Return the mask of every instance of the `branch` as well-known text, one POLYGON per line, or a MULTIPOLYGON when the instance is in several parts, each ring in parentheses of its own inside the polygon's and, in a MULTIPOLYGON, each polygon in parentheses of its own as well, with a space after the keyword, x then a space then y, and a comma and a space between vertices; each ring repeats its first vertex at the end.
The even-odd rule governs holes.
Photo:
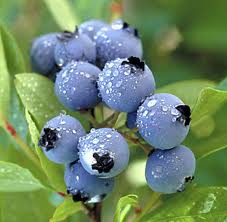
POLYGON ((93 207, 92 207, 87 204, 83 203, 83 205, 87 212, 87 214, 93 222, 101 222, 101 215, 102 203, 95 203, 93 207))

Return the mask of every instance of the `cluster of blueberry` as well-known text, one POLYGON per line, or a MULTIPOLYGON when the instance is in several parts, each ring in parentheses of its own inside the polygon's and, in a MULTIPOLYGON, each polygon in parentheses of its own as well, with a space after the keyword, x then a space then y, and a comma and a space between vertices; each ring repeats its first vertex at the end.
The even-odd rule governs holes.
MULTIPOLYGON (((173 193, 184 189, 185 183, 192 180, 195 169, 195 159, 193 154, 187 147, 180 145, 188 134, 191 114, 190 107, 186 105, 178 98, 170 94, 154 94, 155 88, 155 81, 152 73, 148 66, 142 61, 142 45, 138 31, 121 20, 116 20, 110 25, 98 20, 92 20, 81 24, 74 32, 50 33, 34 40, 31 50, 31 63, 34 70, 55 80, 55 93, 61 103, 67 108, 74 110, 85 110, 93 108, 101 101, 115 111, 128 113, 127 120, 127 128, 137 128, 141 137, 148 143, 155 148, 148 157, 146 168, 146 177, 148 185, 155 191, 163 193, 173 193)), ((65 181, 68 193, 72 195, 74 200, 93 203, 101 201, 106 195, 112 191, 114 184, 114 177, 119 174, 127 167, 129 159, 129 149, 124 137, 114 129, 110 128, 93 129, 87 134, 78 120, 68 115, 61 114, 46 123, 41 133, 39 144, 48 158, 57 163, 66 164, 65 175, 65 181)))

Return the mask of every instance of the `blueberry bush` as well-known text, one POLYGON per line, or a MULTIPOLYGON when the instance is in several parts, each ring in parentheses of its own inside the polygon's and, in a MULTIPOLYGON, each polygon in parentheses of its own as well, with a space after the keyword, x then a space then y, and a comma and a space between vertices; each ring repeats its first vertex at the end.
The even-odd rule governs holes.
MULTIPOLYGON (((181 3, 170 5, 166 3, 148 3, 148 1, 109 1, 99 0, 94 4, 87 0, 68 1, 58 0, 44 0, 43 2, 19 3, 15 1, 2 4, 2 15, 10 21, 15 19, 11 13, 24 7, 35 21, 34 6, 38 6, 45 17, 37 19, 45 23, 39 24, 45 32, 41 34, 34 31, 31 37, 21 34, 20 30, 13 31, 4 18, 0 19, 0 219, 5 222, 22 221, 53 222, 94 221, 92 222, 111 221, 117 222, 130 221, 140 222, 227 221, 226 149, 227 145, 227 81, 225 77, 225 63, 214 59, 215 49, 221 51, 221 56, 225 55, 226 48, 222 47, 223 42, 216 39, 214 34, 222 24, 209 32, 201 20, 192 19, 191 26, 196 23, 194 35, 179 22, 187 13, 183 15, 178 11, 184 7, 181 3), (213 71, 214 67, 219 66, 221 78, 216 78, 209 71, 207 75, 191 74, 203 70, 204 62, 207 69, 213 71), (209 36, 202 42, 195 33, 199 28, 209 36), (146 6, 150 7, 154 21, 148 22, 146 16, 146 6), (147 35, 147 24, 151 24, 151 33, 147 35), (137 12, 140 18, 138 22, 132 15, 137 12), (141 30, 134 28, 141 22, 141 30), (176 12, 179 16, 179 21, 173 16, 176 12), (184 47, 180 47, 181 41, 186 42, 184 47), (187 52, 190 64, 185 61, 187 52), (157 59, 153 66, 151 57, 157 59), (169 7, 168 13, 163 10, 169 7), (124 21, 130 19, 130 24, 124 21)), ((17 23, 21 22, 26 26, 26 19, 22 18, 17 23)), ((212 9, 211 3, 205 7, 212 9)))

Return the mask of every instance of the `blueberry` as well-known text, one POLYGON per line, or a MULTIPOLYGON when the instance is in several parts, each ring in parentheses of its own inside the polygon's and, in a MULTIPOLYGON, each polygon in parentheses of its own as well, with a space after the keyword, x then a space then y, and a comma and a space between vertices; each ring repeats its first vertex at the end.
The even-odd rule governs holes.
POLYGON ((129 151, 127 143, 122 135, 115 130, 110 128, 101 128, 99 129, 92 129, 90 133, 80 139, 78 148, 79 150, 79 155, 81 163, 87 172, 94 175, 104 178, 108 178, 116 176, 120 173, 127 167, 129 159, 129 151))
POLYGON ((96 106, 101 100, 98 95, 97 82, 98 74, 101 72, 99 68, 87 62, 71 62, 64 67, 57 75, 55 83, 55 93, 62 104, 66 107, 72 110, 76 110, 92 108, 96 106))
POLYGON ((30 52, 30 58, 33 71, 47 76, 55 72, 57 69, 55 62, 54 55, 54 49, 58 41, 57 37, 58 33, 51 33, 49 34, 43 35, 37 38, 32 42, 32 46, 30 52))
POLYGON ((98 84, 101 95, 104 102, 111 108, 118 111, 123 112, 132 112, 136 111, 138 107, 145 98, 154 92, 155 88, 155 81, 153 75, 151 71, 145 63, 138 58, 134 57, 130 57, 126 59, 117 59, 106 63, 106 64, 103 70, 99 75, 99 79, 98 84))
POLYGON ((127 116, 126 126, 130 129, 136 128, 137 127, 136 122, 137 115, 137 111, 133 111, 135 112, 128 113, 127 116))
POLYGON ((137 30, 131 27, 126 23, 125 22, 121 23, 113 24, 112 27, 106 27, 102 28, 99 32, 98 31, 94 38, 96 45, 97 54, 97 58, 102 65, 103 65, 108 61, 113 60, 117 58, 126 58, 132 56, 142 58, 143 51, 142 48, 142 44, 137 30))
POLYGON ((114 178, 101 179, 96 176, 89 174, 82 166, 79 162, 75 162, 77 163, 67 164, 67 166, 66 166, 64 178, 67 189, 67 192, 73 196, 73 200, 76 201, 81 201, 91 203, 99 202, 104 198, 110 193, 111 193, 114 187, 114 178))
POLYGON ((139 131, 141 135, 148 143, 156 148, 163 149, 169 149, 174 147, 180 145, 187 135, 189 130, 190 116, 190 107, 184 104, 180 99, 173 95, 164 93, 156 94, 147 98, 139 108, 137 112, 137 124, 139 131))
POLYGON ((194 177, 193 176, 195 171, 195 167, 196 163, 194 155, 190 149, 182 145, 181 145, 172 149, 166 150, 155 150, 149 157, 146 164, 146 168, 145 173, 147 182, 151 189, 156 192, 167 193, 171 193, 180 192, 184 190, 186 183, 192 181, 194 177))
POLYGON ((86 35, 81 33, 80 34, 77 28, 74 32, 70 32, 66 31, 58 35, 58 42, 56 45, 54 54, 56 63, 61 67, 72 61, 87 61, 92 63, 96 61, 96 51, 95 46, 91 39, 86 35))
POLYGON ((41 135, 39 141, 39 145, 43 150, 48 159, 56 163, 69 163, 74 161, 78 159, 78 151, 77 147, 79 138, 85 135, 85 131, 79 121, 71 116, 67 115, 60 114, 59 116, 55 117, 46 123, 42 130, 41 135))
POLYGON ((94 40, 94 37, 99 30, 104 27, 109 27, 109 25, 103 21, 101 20, 95 19, 91 19, 93 20, 89 20, 83 23, 79 26, 79 31, 84 34, 85 34, 90 37, 90 39, 94 40))

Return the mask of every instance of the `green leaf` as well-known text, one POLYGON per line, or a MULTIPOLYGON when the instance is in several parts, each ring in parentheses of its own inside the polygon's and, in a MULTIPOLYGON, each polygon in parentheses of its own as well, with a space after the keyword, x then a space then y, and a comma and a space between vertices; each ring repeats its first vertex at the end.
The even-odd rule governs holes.
POLYGON ((226 116, 227 108, 227 92, 214 89, 210 88, 205 88, 200 94, 197 101, 196 105, 194 107, 192 114, 192 119, 190 132, 184 143, 192 149, 195 154, 197 159, 202 158, 210 154, 226 147, 227 147, 227 139, 226 135, 227 129, 227 120, 226 116))
POLYGON ((158 208, 142 218, 141 222, 164 222, 168 221, 177 222, 193 222, 206 221, 210 222, 217 221, 226 221, 227 217, 227 208, 226 210, 227 202, 227 187, 208 187, 206 188, 193 188, 183 192, 172 195, 168 198, 166 198, 163 202, 158 208))
POLYGON ((57 222, 62 221, 66 219, 79 211, 83 211, 84 209, 81 203, 82 202, 76 202, 78 203, 73 202, 72 198, 71 197, 67 197, 62 204, 59 205, 55 211, 53 216, 51 220, 50 218, 50 222, 57 222))
POLYGON ((214 87, 215 85, 215 83, 211 81, 202 79, 200 80, 192 80, 182 81, 170 84, 161 88, 157 89, 157 93, 170 93, 175 95, 182 99, 184 102, 185 103, 192 107, 193 107, 196 102, 197 99, 199 94, 203 88, 208 87, 214 87))
POLYGON ((7 162, 1 161, 0 162, 0 191, 3 192, 19 192, 37 190, 43 188, 42 184, 30 173, 30 171, 15 164, 7 162))
POLYGON ((33 142, 36 148, 37 154, 40 160, 41 164, 42 167, 49 180, 50 184, 59 192, 65 192, 66 190, 63 177, 64 177, 63 169, 61 165, 53 163, 52 161, 48 160, 42 151, 38 146, 39 133, 37 128, 28 111, 27 109, 25 113, 28 124, 29 131, 33 142))
POLYGON ((114 126, 114 128, 118 129, 119 128, 125 125, 127 118, 127 113, 120 113, 114 126))
POLYGON ((1 193, 0 196, 0 221, 3 222, 27 222, 31 221, 40 222, 47 222, 53 213, 54 209, 53 205, 49 202, 50 196, 50 192, 49 192, 45 190, 41 190, 41 191, 21 193, 1 193))
POLYGON ((138 197, 136 195, 132 195, 132 194, 120 198, 117 205, 116 211, 114 217, 114 222, 123 222, 125 219, 131 208, 132 207, 136 208, 137 206, 138 208, 138 197))
MULTIPOLYGON (((54 93, 54 85, 52 81, 45 77, 38 74, 30 73, 26 73, 24 74, 20 74, 16 75, 15 84, 18 94, 25 108, 27 109, 34 119, 36 123, 39 130, 40 131, 44 124, 50 119, 60 114, 65 109, 58 101, 54 93)), ((78 119, 85 128, 88 126, 88 122, 77 113, 75 112, 68 112, 78 119)))
POLYGON ((72 7, 68 1, 56 0, 55 1, 51 0, 44 0, 49 10, 54 18, 56 22, 59 26, 61 28, 64 30, 74 31, 75 27, 75 26, 79 24, 79 22, 78 18, 76 18, 75 14, 72 10, 71 11, 72 7))
POLYGON ((9 70, 10 75, 15 75, 13 74, 24 72, 26 71, 25 67, 25 63, 23 58, 22 53, 17 44, 13 36, 8 32, 4 26, 0 24, 0 29, 3 45, 8 70, 9 70))
POLYGON ((0 87, 1 85, 0 94, 0 111, 4 116, 8 116, 10 103, 10 80, 9 73, 7 68, 7 64, 5 55, 2 35, 0 29, 0 87))

